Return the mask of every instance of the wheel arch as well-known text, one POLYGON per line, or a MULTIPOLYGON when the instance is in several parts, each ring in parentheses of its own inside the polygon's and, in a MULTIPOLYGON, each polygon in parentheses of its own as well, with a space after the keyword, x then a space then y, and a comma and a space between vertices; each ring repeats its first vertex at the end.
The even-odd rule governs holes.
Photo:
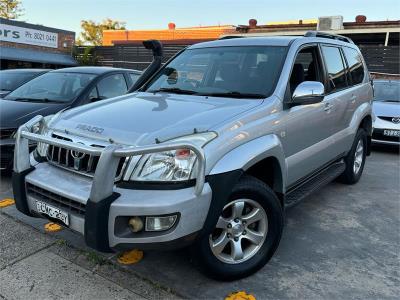
POLYGON ((224 155, 211 170, 210 175, 228 172, 235 170, 242 170, 244 174, 251 175, 261 180, 269 185, 276 193, 283 194, 285 193, 286 176, 286 163, 284 154, 280 140, 276 135, 273 134, 261 137, 241 145, 224 155))

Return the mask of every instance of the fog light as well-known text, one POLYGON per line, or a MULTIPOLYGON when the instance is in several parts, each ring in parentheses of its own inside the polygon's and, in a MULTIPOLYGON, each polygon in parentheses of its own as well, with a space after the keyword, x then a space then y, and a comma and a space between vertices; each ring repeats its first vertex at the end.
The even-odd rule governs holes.
POLYGON ((177 218, 177 215, 171 215, 169 216, 162 216, 146 217, 146 226, 145 230, 148 231, 161 231, 170 229, 175 223, 177 218))
POLYGON ((129 219, 128 224, 132 232, 136 233, 142 230, 143 228, 143 222, 141 218, 139 217, 133 217, 129 219))

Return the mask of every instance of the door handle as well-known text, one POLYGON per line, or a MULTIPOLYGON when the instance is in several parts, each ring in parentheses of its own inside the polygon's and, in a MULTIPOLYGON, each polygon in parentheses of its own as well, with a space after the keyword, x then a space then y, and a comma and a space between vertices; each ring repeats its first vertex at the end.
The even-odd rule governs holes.
POLYGON ((323 110, 328 112, 332 109, 333 105, 329 103, 326 103, 324 108, 325 109, 323 110))

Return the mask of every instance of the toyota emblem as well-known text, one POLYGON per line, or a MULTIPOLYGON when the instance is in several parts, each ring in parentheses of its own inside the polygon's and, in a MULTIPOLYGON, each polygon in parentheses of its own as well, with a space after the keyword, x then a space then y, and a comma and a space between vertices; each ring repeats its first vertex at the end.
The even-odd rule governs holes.
MULTIPOLYGON (((74 167, 75 170, 79 170, 81 167, 81 160, 85 157, 86 153, 73 150, 70 151, 72 152, 70 152, 73 159, 74 167)), ((78 142, 79 144, 83 144, 84 143, 78 142)))

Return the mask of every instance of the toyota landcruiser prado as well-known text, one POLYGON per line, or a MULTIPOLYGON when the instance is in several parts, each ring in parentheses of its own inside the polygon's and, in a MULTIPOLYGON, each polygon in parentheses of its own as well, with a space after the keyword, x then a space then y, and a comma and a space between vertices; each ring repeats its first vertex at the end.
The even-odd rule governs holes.
POLYGON ((360 180, 371 139, 371 104, 373 92, 366 66, 359 49, 348 38, 317 32, 310 32, 300 37, 227 38, 190 46, 161 67, 162 49, 157 41, 147 41, 146 47, 153 50, 155 59, 136 84, 130 94, 62 112, 50 117, 36 117, 17 130, 13 183, 17 208, 26 215, 48 218, 84 235, 87 245, 100 251, 109 251, 134 248, 175 248, 192 244, 200 267, 217 279, 233 279, 247 276, 260 268, 271 258, 278 246, 284 224, 284 211, 323 185, 337 178, 344 183, 353 184, 360 180), (29 155, 28 140, 38 142, 37 149, 29 155))

